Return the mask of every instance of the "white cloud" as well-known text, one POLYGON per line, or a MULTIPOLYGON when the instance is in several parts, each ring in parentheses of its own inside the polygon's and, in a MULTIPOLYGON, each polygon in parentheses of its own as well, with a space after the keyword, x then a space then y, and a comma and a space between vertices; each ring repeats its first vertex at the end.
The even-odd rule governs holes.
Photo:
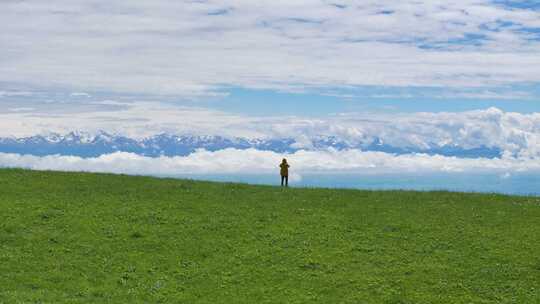
POLYGON ((519 29, 540 27, 540 11, 509 9, 486 0, 380 1, 254 1, 242 0, 176 1, 154 0, 136 1, 79 1, 57 0, 52 2, 29 1, 1 1, 0 6, 0 59, 0 82, 101 91, 138 92, 192 96, 215 94, 220 85, 232 85, 252 88, 275 88, 289 90, 300 90, 311 87, 370 85, 383 86, 494 86, 522 82, 540 82, 540 41, 531 39, 531 34, 519 29))
POLYGON ((500 175, 501 180, 502 179, 509 179, 512 175, 508 172, 506 172, 500 175))
POLYGON ((83 158, 71 156, 60 156, 56 155, 40 157, 36 156, 0 153, 0 167, 17 167, 44 170, 103 172, 150 175, 213 174, 235 174, 239 173, 250 174, 273 174, 277 172, 281 158, 286 157, 291 165, 292 178, 300 181, 302 174, 317 173, 360 173, 367 174, 371 173, 440 172, 491 172, 505 176, 513 172, 540 172, 540 159, 531 160, 508 157, 497 159, 463 159, 454 157, 432 156, 423 154, 395 155, 378 152, 363 152, 356 150, 337 151, 332 149, 323 151, 299 151, 293 154, 280 154, 268 151, 226 149, 214 152, 201 150, 184 157, 167 157, 151 158, 128 153, 117 153, 105 155, 95 158, 83 158))
POLYGON ((91 97, 91 95, 87 93, 83 92, 74 92, 70 94, 70 96, 75 97, 91 97))
POLYGON ((21 97, 32 96, 33 94, 33 92, 23 91, 0 91, 0 98, 5 97, 21 97))
POLYGON ((451 98, 456 99, 456 98, 475 99, 498 100, 534 100, 536 97, 530 92, 513 90, 509 92, 495 92, 487 90, 482 91, 474 92, 461 91, 463 92, 447 92, 443 94, 432 96, 436 98, 447 99, 451 98))
POLYGON ((35 110, 35 108, 27 107, 19 107, 15 108, 9 108, 8 110, 12 112, 30 112, 35 110))

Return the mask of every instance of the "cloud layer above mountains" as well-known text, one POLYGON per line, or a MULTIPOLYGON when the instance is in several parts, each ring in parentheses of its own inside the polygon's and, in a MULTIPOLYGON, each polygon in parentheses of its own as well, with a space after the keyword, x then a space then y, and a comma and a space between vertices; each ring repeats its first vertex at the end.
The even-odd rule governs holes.
POLYGON ((217 94, 222 85, 250 88, 268 88, 292 91, 305 90, 311 87, 376 86, 421 86, 488 87, 540 82, 540 33, 540 11, 505 1, 473 0, 387 1, 299 1, 250 0, 204 1, 127 0, 111 1, 100 0, 84 1, 55 0, 51 3, 38 0, 2 1, 0 5, 0 59, 0 82, 40 87, 194 96, 217 94))
POLYGON ((540 158, 540 113, 525 114, 504 112, 495 108, 475 111, 452 113, 422 113, 396 114, 350 113, 317 118, 297 117, 251 117, 195 108, 186 108, 163 104, 127 103, 105 102, 99 110, 92 107, 75 115, 68 110, 60 110, 44 115, 40 109, 15 108, 0 112, 0 137, 26 137, 38 134, 47 134, 53 132, 61 134, 77 131, 96 133, 101 130, 137 139, 148 137, 158 134, 181 135, 205 135, 222 136, 227 138, 268 139, 294 138, 294 149, 313 150, 313 140, 321 137, 332 137, 351 146, 365 146, 375 142, 383 145, 420 151, 441 147, 456 147, 461 149, 494 148, 509 156, 524 158, 540 158))

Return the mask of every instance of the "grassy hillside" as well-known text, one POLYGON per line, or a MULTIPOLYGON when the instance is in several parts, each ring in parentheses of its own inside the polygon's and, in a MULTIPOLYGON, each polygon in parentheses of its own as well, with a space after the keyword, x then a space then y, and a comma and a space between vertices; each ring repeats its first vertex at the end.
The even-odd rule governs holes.
POLYGON ((442 192, 368 191, 313 189, 281 189, 277 187, 240 185, 116 175, 0 170, 0 303, 540 303, 540 199, 486 194, 466 194, 442 192))

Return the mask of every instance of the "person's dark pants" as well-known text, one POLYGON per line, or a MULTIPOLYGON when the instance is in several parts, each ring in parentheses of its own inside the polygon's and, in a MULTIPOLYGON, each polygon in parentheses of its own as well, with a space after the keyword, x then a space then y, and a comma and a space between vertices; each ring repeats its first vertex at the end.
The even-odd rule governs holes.
POLYGON ((281 186, 285 186, 284 185, 288 187, 288 176, 281 176, 281 186))

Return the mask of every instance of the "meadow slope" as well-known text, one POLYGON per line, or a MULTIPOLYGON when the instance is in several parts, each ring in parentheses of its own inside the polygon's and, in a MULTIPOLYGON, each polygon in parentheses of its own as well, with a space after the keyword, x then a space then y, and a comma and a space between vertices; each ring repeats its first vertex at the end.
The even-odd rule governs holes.
POLYGON ((540 198, 442 192, 372 191, 321 189, 283 189, 275 187, 101 174, 48 172, 3 169, 0 173, 0 303, 540 303, 540 198))

